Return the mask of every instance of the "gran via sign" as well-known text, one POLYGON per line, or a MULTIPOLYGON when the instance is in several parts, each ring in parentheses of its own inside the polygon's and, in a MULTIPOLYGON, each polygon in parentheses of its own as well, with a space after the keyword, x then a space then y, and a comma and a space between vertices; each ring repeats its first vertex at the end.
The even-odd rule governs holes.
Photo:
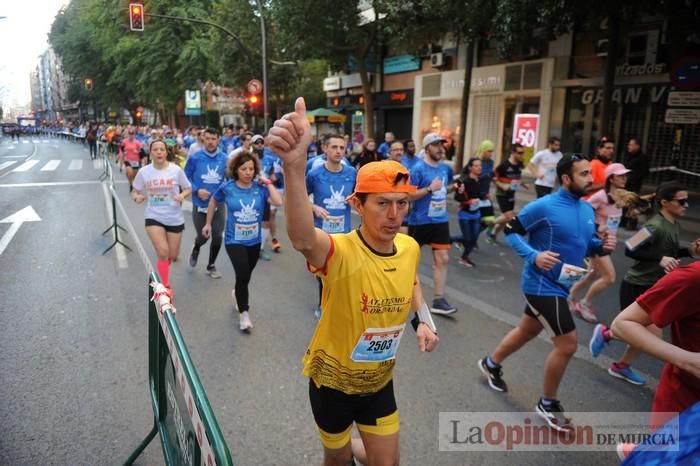
POLYGON ((125 463, 129 465, 135 460, 155 436, 159 433, 166 464, 181 466, 224 466, 233 465, 230 454, 196 370, 192 362, 176 321, 173 315, 174 309, 164 287, 159 281, 156 275, 151 273, 149 283, 149 385, 154 417, 154 425, 151 431, 125 463))

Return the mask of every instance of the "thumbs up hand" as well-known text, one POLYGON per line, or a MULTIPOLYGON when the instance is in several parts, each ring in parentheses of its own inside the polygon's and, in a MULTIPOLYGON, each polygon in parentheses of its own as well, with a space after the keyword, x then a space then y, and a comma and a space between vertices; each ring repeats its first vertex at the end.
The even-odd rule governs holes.
POLYGON ((299 97, 295 103, 295 111, 284 115, 281 119, 277 120, 274 125, 270 130, 266 141, 271 150, 275 152, 284 162, 285 170, 292 170, 299 167, 306 168, 307 148, 312 139, 310 125, 307 119, 305 102, 303 98, 299 97))

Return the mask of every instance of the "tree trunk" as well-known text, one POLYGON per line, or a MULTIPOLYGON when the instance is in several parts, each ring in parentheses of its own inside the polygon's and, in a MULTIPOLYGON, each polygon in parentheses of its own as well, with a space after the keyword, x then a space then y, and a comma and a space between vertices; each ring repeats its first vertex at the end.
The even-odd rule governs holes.
POLYGON ((374 117, 374 100, 370 80, 367 74, 366 64, 365 62, 366 54, 357 57, 359 73, 360 73, 364 97, 366 134, 366 138, 375 138, 374 117))
POLYGON ((601 136, 606 136, 611 137, 611 125, 613 106, 612 98, 615 84, 615 75, 619 45, 620 33, 621 8, 618 2, 612 1, 610 7, 608 18, 608 52, 605 69, 603 93, 603 99, 601 107, 601 127, 600 125, 601 136))
POLYGON ((465 155, 468 150, 465 146, 466 127, 470 93, 470 87, 473 63, 474 41, 470 40, 467 44, 466 53, 466 57, 464 77, 464 83, 460 113, 460 133, 457 141, 457 150, 454 162, 454 170, 457 174, 464 165, 465 155))

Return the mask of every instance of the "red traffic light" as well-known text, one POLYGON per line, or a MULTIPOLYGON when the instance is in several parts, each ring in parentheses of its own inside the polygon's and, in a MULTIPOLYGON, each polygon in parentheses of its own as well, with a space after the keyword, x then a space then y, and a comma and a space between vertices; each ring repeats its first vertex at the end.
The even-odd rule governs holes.
POLYGON ((251 95, 249 98, 250 103, 254 105, 258 103, 259 99, 257 95, 251 95))
POLYGON ((144 31, 143 9, 143 5, 139 3, 131 3, 129 6, 130 26, 130 29, 134 31, 144 31))

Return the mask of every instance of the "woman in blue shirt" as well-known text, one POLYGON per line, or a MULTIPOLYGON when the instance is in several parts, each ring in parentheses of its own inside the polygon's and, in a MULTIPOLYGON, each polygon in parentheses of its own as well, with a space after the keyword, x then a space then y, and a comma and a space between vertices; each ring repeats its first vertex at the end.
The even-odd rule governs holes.
POLYGON ((207 213, 206 225, 202 228, 202 234, 208 238, 211 233, 211 225, 218 203, 226 204, 227 216, 224 238, 225 247, 234 268, 236 279, 233 294, 234 300, 240 314, 240 330, 249 331, 253 326, 249 316, 249 298, 248 285, 253 271, 259 258, 261 241, 261 226, 265 202, 269 200, 271 205, 281 206, 282 198, 269 179, 259 175, 260 165, 256 155, 244 152, 229 160, 227 167, 227 181, 211 196, 207 213))

